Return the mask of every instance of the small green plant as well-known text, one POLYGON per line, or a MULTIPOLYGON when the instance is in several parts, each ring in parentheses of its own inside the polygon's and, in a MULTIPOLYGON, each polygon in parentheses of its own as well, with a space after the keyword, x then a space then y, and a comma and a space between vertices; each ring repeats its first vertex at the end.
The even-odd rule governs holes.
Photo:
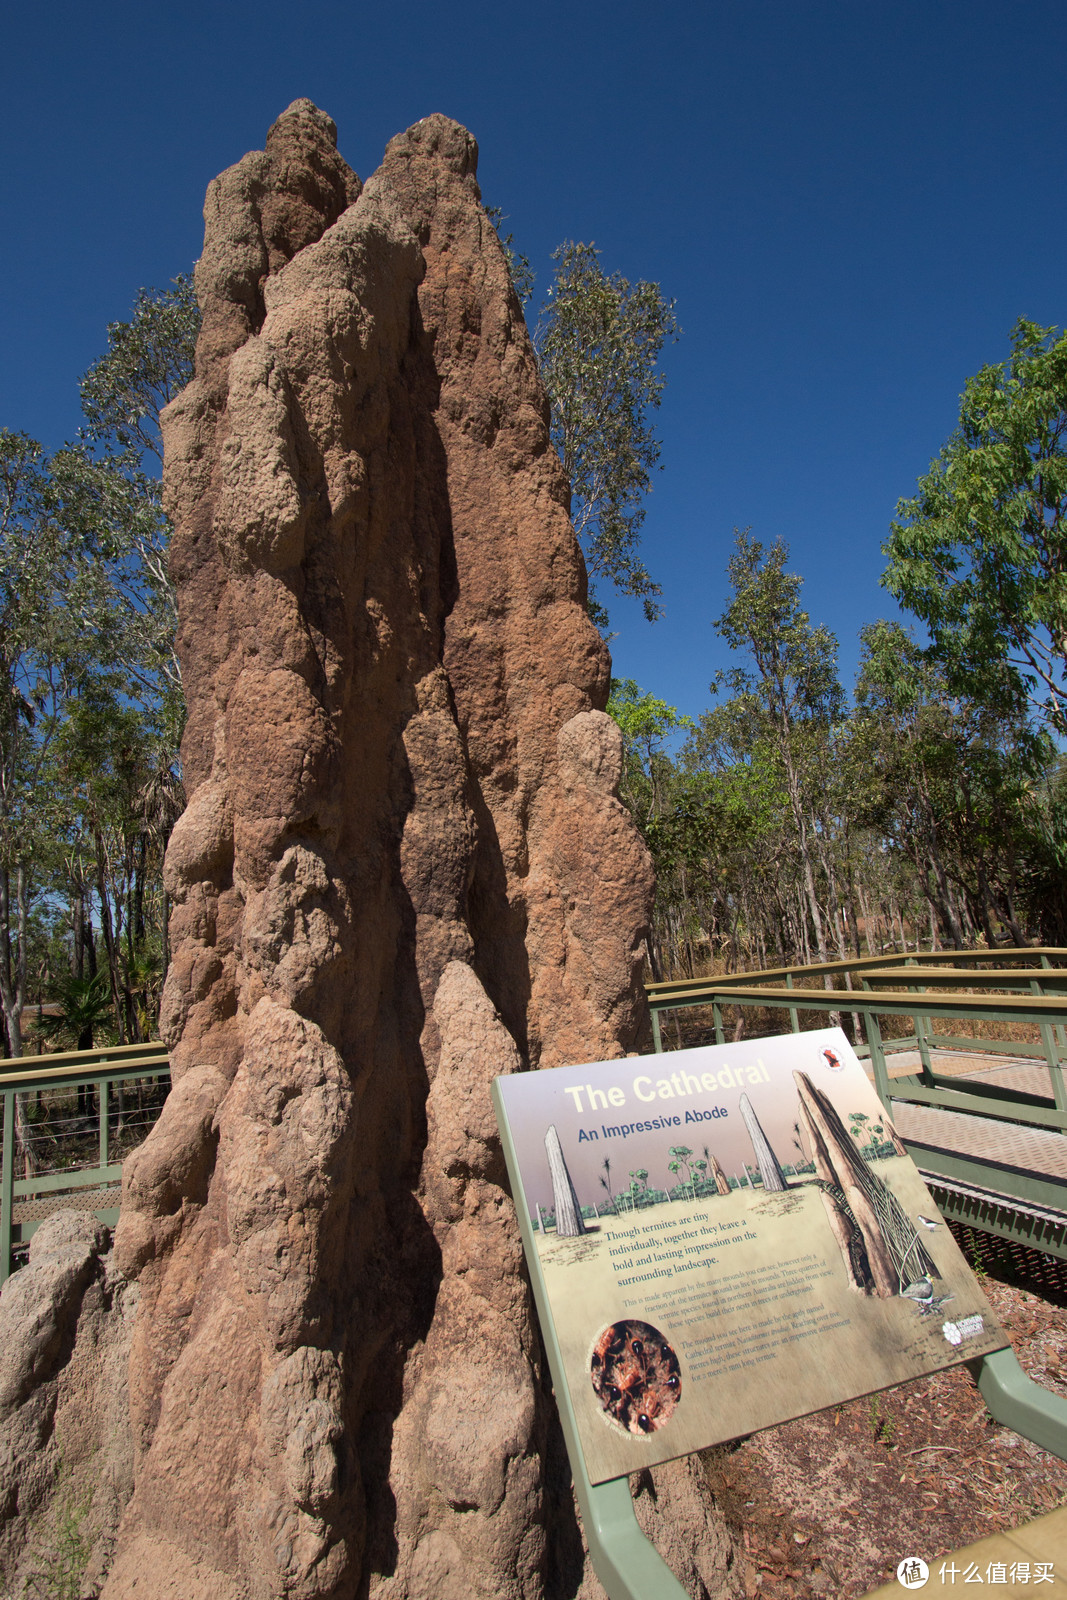
POLYGON ((880 1396, 876 1394, 871 1397, 869 1417, 872 1439, 890 1449, 893 1445, 896 1432, 896 1421, 888 1411, 883 1411, 880 1396))
POLYGON ((41 1600, 79 1600, 83 1578, 92 1546, 91 1533, 84 1527, 88 1506, 75 1507, 68 1504, 58 1513, 52 1540, 42 1545, 37 1554, 36 1567, 27 1577, 25 1593, 41 1600))
POLYGON ((972 1233, 968 1245, 967 1252, 972 1270, 976 1278, 980 1281, 984 1280, 987 1275, 986 1269, 977 1238, 972 1233))

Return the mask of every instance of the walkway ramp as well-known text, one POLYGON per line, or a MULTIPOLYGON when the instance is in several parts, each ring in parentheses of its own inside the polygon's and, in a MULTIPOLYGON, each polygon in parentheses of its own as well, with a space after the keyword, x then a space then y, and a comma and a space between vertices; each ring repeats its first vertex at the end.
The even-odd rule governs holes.
POLYGON ((917 953, 649 984, 648 990, 657 1050, 664 1046, 663 1014, 700 1006, 718 1044, 741 1027, 746 1035, 777 1031, 778 1016, 796 1033, 840 1018, 854 1027, 858 1048, 882 1101, 944 1213, 951 1219, 1067 1260, 1067 948, 917 953), (913 1030, 902 1038, 882 1037, 904 1026, 913 1030))
MULTIPOLYGON (((957 1221, 1061 1258, 1067 1258, 1067 1140, 1061 1132, 894 1098, 893 1085, 919 1086, 922 1082, 922 1063, 917 1050, 885 1057, 890 1084, 890 1110, 892 1119, 943 1212, 957 1221)), ((935 1081, 951 1080, 983 1090, 1002 1088, 1054 1104, 1048 1064, 1030 1059, 934 1050, 929 1053, 935 1081)))

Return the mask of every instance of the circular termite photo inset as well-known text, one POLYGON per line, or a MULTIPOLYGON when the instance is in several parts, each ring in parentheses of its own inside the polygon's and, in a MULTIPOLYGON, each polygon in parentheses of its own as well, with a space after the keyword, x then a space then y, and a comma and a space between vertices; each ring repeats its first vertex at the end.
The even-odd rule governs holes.
POLYGON ((630 1433, 641 1435, 651 1434, 669 1421, 680 1399, 681 1379, 678 1358, 662 1332, 641 1320, 624 1320, 606 1327, 595 1341, 590 1360, 590 1371, 592 1386, 608 1419, 630 1433))

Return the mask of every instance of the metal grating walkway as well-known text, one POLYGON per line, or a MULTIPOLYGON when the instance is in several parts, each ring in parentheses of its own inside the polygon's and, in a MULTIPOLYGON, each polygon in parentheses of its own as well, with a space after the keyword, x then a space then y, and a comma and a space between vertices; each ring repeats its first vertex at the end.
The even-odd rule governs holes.
POLYGON ((903 1141, 963 1155, 984 1163, 1041 1175, 1064 1184, 1064 1205, 1067 1210, 1067 1136, 1041 1129, 1030 1129, 1014 1124, 952 1110, 910 1104, 894 1100, 892 1117, 903 1141))
POLYGON ((13 1207, 13 1217, 16 1225, 24 1223, 39 1223, 60 1210, 70 1210, 94 1212, 100 1210, 118 1209, 121 1198, 121 1185, 112 1185, 43 1195, 39 1198, 16 1201, 13 1207))
MULTIPOLYGON (((961 1111, 921 1105, 891 1098, 893 1121, 945 1216, 1060 1258, 1067 1258, 1067 1138, 1061 1133, 961 1111)), ((1053 1098, 1048 1064, 1033 1058, 984 1055, 931 1050, 931 1066, 937 1077, 1053 1098)), ((919 1076, 922 1065, 917 1049, 886 1056, 890 1081, 919 1076)))

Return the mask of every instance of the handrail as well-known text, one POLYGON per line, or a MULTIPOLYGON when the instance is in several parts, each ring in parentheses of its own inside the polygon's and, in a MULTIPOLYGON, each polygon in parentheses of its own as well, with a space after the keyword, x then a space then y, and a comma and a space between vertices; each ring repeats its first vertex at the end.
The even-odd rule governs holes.
MULTIPOLYGON (((789 1011, 795 1032, 799 1031, 799 1010, 826 1012, 833 1004, 842 1004, 865 1020, 877 1093, 888 1111, 892 1099, 942 1107, 1062 1133, 1067 1131, 1067 1089, 1062 1068, 1063 1057, 1052 1032, 1067 1022, 1067 995, 963 994, 907 993, 863 988, 849 992, 846 1003, 840 993, 813 988, 753 986, 745 976, 707 981, 685 994, 649 993, 655 1048, 662 1051, 661 1013, 693 1005, 712 1006, 716 1043, 725 1043, 722 1015, 723 1005, 750 1006, 789 1011), (935 1017, 1035 1023, 1041 1028, 1052 1088, 1052 1097, 1014 1094, 1003 1089, 987 1095, 980 1084, 939 1077, 924 1064, 920 1077, 895 1080, 891 1093, 879 1018, 886 1015, 916 1017, 918 1034, 905 1043, 921 1046, 924 1041, 919 1022, 935 1017)), ((904 984, 910 976, 894 971, 887 981, 904 984)), ((983 1041, 973 1040, 970 1045, 980 1052, 983 1041)))
MULTIPOLYGON (((1040 971, 1052 970, 1045 963, 1055 958, 1067 969, 1067 947, 1006 947, 965 951, 902 952, 808 964, 801 964, 729 975, 725 981, 743 981, 751 985, 789 977, 817 977, 842 975, 905 965, 922 966, 948 962, 967 965, 993 961, 1038 962, 1040 971)), ((721 980, 705 977, 650 981, 645 986, 650 997, 671 991, 685 992, 721 980)))
MULTIPOLYGON (((791 980, 813 969, 791 969, 785 985, 769 982, 770 974, 736 974, 688 983, 684 991, 650 988, 649 1003, 656 1051, 663 1050, 662 1016, 674 1008, 711 1007, 716 1043, 724 1044, 723 1007, 751 1007, 787 1011, 792 1033, 801 1032, 801 1011, 824 1013, 836 1008, 863 1018, 877 1094, 891 1117, 895 1101, 930 1107, 1060 1138, 1067 1136, 1067 995, 1062 992, 1063 976, 1049 965, 1050 957, 1067 957, 1067 950, 1030 951, 1042 962, 1016 974, 1016 983, 1032 990, 1029 994, 992 992, 996 978, 1005 979, 1000 964, 993 974, 972 970, 969 988, 955 989, 968 974, 953 975, 941 993, 926 987, 945 972, 930 961, 921 966, 867 962, 857 987, 848 992, 798 985, 791 980), (930 1049, 1043 1057, 1049 1069, 1051 1096, 938 1073, 930 1049), (953 1018, 1035 1024, 1042 1042, 958 1038, 933 1032, 932 1019, 953 1018), (922 1068, 890 1081, 880 1019, 884 1015, 914 1017, 915 1034, 890 1042, 898 1049, 917 1049, 922 1068), (1034 993, 1046 986, 1062 991, 1054 995, 1034 993)), ((931 1127, 929 1137, 904 1137, 928 1181, 938 1188, 937 1201, 944 1213, 963 1223, 1067 1259, 1067 1183, 1054 1172, 975 1153, 976 1147, 950 1148, 931 1127)))
POLYGON ((169 1055, 132 1056, 125 1060, 104 1059, 94 1066, 72 1064, 45 1070, 25 1070, 0 1073, 0 1089, 15 1088, 21 1093, 67 1084, 95 1083, 103 1079, 118 1081, 141 1076, 161 1076, 169 1071, 169 1055))
POLYGON ((921 985, 916 982, 917 973, 906 968, 886 969, 875 969, 864 974, 865 981, 876 981, 886 984, 908 983, 917 988, 959 988, 980 986, 986 988, 1023 988, 1036 982, 1043 988, 1050 988, 1059 993, 1067 993, 1067 969, 1037 968, 1010 971, 1000 970, 964 971, 955 968, 937 967, 925 967, 921 970, 921 985))
POLYGON ((128 1059, 143 1057, 156 1059, 168 1057, 168 1048, 162 1041, 154 1040, 124 1045, 104 1046, 86 1050, 72 1050, 0 1059, 0 1074, 5 1074, 14 1070, 28 1070, 31 1063, 46 1064, 43 1069, 46 1074, 54 1068, 70 1065, 84 1065, 88 1067, 112 1061, 122 1064, 128 1059))
POLYGON ((650 1009, 655 1013, 689 1005, 712 1005, 717 1001, 826 1011, 835 1007, 861 1013, 914 1015, 917 1009, 924 1015, 986 1017, 995 1020, 1029 1020, 1044 1016, 1067 1019, 1067 1003, 1056 996, 1027 996, 999 995, 992 998, 966 993, 960 996, 939 997, 936 993, 902 995, 885 991, 857 990, 848 992, 790 988, 761 988, 730 980, 711 984, 682 998, 666 995, 649 996, 650 1009))
POLYGON ((3 1130, 0 1163, 0 1285, 8 1278, 11 1268, 11 1250, 15 1238, 14 1205, 16 1197, 45 1196, 87 1188, 106 1188, 121 1180, 121 1163, 112 1160, 110 1087, 137 1079, 166 1077, 171 1070, 166 1046, 157 1040, 134 1045, 105 1047, 89 1051, 66 1051, 47 1056, 0 1059, 0 1096, 3 1102, 3 1130), (16 1131, 16 1103, 19 1097, 53 1089, 68 1089, 91 1085, 97 1088, 96 1164, 15 1177, 16 1131))

